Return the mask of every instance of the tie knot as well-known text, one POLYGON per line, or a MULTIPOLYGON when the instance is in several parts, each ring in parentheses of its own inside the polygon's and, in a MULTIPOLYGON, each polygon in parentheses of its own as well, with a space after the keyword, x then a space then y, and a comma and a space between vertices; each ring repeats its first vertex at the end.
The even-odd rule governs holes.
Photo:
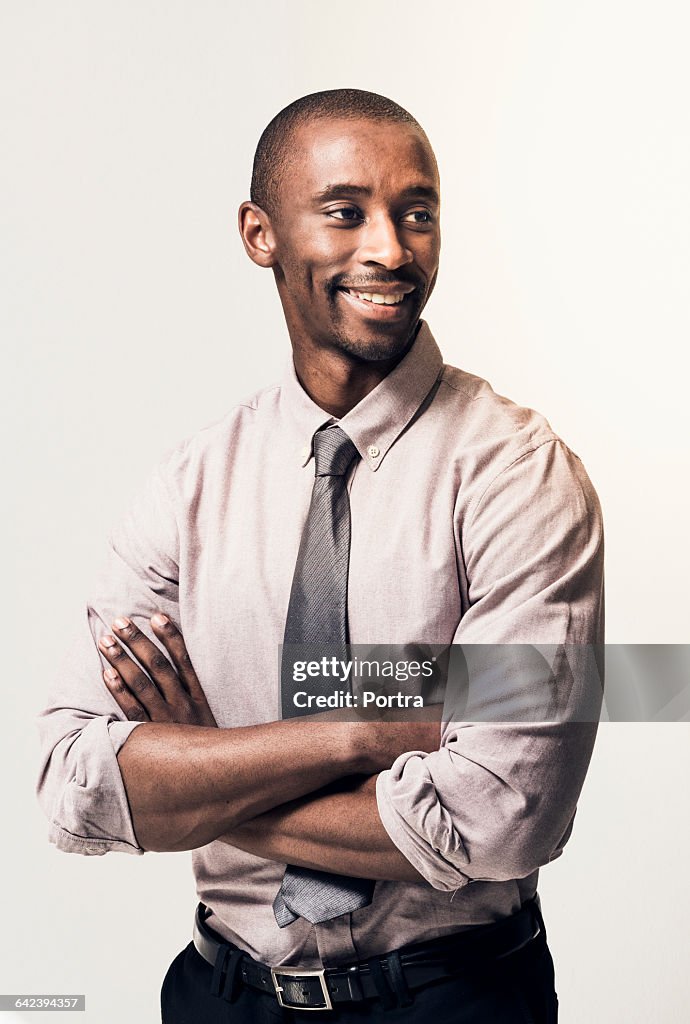
POLYGON ((313 443, 315 462, 315 476, 341 476, 346 473, 354 458, 358 457, 358 452, 354 444, 341 428, 335 427, 319 431, 314 436, 313 443))

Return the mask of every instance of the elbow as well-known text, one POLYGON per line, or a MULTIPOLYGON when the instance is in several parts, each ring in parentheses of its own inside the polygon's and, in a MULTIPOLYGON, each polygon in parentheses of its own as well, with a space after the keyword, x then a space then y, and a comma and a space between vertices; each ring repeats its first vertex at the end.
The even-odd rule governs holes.
MULTIPOLYGON (((379 816, 390 838, 419 874, 434 888, 444 891, 454 891, 476 881, 507 881, 527 877, 560 854, 570 830, 550 820, 538 803, 521 796, 492 820, 486 813, 480 816, 451 814, 435 792, 423 801, 397 800, 395 789, 391 790, 386 774, 382 773, 378 787, 379 816)), ((500 801, 493 802, 494 809, 500 801)))
POLYGON ((468 862, 465 871, 473 881, 505 881, 526 878, 551 861, 560 856, 572 830, 572 817, 564 833, 560 828, 557 833, 537 819, 518 824, 512 822, 476 846, 467 842, 468 862))
MULTIPOLYGON (((421 836, 419 855, 412 861, 417 871, 434 888, 445 891, 456 891, 471 882, 483 881, 504 882, 527 877, 559 854, 549 842, 540 842, 537 835, 517 839, 510 831, 492 837, 483 836, 481 844, 472 843, 467 836, 461 838, 457 832, 447 832, 441 847, 429 835, 421 836)), ((406 844, 406 856, 411 859, 409 845, 406 844)))
POLYGON ((390 839, 419 875, 432 887, 441 891, 452 892, 464 887, 471 879, 467 872, 468 856, 462 838, 439 801, 431 800, 420 814, 411 813, 406 800, 403 807, 397 799, 395 787, 391 785, 391 772, 387 771, 379 774, 377 781, 377 804, 379 817, 390 839))

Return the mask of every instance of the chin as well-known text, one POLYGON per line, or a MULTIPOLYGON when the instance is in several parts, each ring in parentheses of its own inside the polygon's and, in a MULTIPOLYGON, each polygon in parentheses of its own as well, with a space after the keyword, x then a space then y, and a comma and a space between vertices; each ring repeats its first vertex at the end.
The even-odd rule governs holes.
POLYGON ((355 337, 339 334, 333 340, 335 347, 364 362, 381 362, 400 358, 404 355, 416 333, 416 324, 414 329, 398 336, 391 337, 390 334, 376 334, 369 338, 355 337))

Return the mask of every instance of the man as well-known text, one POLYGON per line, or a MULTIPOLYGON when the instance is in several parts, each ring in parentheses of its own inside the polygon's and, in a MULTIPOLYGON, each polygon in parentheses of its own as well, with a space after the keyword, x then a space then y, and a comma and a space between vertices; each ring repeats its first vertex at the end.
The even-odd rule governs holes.
POLYGON ((589 645, 602 640, 602 529, 597 499, 580 462, 539 415, 497 396, 483 380, 445 365, 421 313, 436 282, 440 247, 438 170, 429 142, 413 117, 385 97, 356 90, 336 90, 301 98, 276 116, 262 136, 255 156, 251 197, 238 211, 242 241, 252 261, 273 271, 294 354, 281 385, 261 392, 170 454, 115 535, 81 632, 41 722, 45 755, 39 790, 58 847, 80 853, 191 849, 199 899, 193 942, 172 963, 162 991, 163 1021, 221 1021, 231 1012, 246 1020, 318 1010, 325 1017, 471 1021, 555 1021, 553 969, 536 895, 538 867, 559 855, 567 840, 595 735, 593 723, 434 721, 411 713, 396 721, 358 721, 327 714, 304 717, 278 654, 280 644, 494 644, 589 645))

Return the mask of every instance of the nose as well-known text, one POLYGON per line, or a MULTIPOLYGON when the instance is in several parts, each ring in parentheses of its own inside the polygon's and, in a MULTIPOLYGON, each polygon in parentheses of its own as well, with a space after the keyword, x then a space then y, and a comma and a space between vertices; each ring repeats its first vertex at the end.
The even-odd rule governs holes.
POLYGON ((364 226, 360 238, 361 244, 357 255, 360 263, 365 264, 374 263, 387 269, 392 270, 411 262, 414 258, 412 252, 402 244, 396 223, 385 212, 370 218, 364 226))

